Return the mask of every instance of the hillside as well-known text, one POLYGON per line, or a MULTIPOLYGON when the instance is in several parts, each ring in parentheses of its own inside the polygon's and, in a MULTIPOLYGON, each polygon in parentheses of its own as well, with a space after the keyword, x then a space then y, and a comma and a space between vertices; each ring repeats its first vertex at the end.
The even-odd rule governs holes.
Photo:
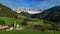
POLYGON ((37 17, 42 19, 47 20, 54 22, 60 22, 60 6, 57 6, 53 7, 44 11, 37 16, 37 17))
POLYGON ((0 3, 0 16, 12 17, 16 16, 16 12, 15 12, 6 6, 0 3))

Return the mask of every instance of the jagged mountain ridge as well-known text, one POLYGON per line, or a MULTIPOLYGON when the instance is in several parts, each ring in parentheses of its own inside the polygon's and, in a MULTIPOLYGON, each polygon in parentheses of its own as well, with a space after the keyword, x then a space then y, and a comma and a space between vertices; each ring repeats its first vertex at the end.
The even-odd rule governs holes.
POLYGON ((16 11, 15 12, 19 13, 23 12, 31 14, 37 14, 43 12, 40 10, 38 10, 34 8, 32 9, 21 8, 17 8, 12 10, 16 11))

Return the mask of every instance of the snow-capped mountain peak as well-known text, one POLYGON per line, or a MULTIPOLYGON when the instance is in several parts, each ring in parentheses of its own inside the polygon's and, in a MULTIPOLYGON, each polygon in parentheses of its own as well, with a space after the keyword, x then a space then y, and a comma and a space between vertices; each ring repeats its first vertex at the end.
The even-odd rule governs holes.
POLYGON ((22 8, 17 8, 13 10, 18 13, 25 12, 31 14, 35 14, 43 12, 36 9, 32 8, 34 9, 30 9, 22 8))

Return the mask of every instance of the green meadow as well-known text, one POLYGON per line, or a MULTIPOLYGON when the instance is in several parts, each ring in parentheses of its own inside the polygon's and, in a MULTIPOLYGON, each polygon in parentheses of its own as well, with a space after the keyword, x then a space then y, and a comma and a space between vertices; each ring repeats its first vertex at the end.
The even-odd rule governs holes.
POLYGON ((26 29, 22 30, 17 30, 7 31, 9 32, 4 31, 0 32, 0 34, 60 34, 60 31, 54 31, 56 32, 52 31, 42 31, 31 29, 26 29))
MULTIPOLYGON (((46 30, 47 31, 43 31, 31 29, 26 28, 28 29, 18 30, 6 31, 1 31, 0 34, 60 34, 60 32, 58 31, 52 31, 54 30, 50 31, 46 30)), ((23 19, 19 20, 21 19, 14 20, 16 19, 14 18, 2 17, 0 17, 0 19, 5 21, 6 25, 10 25, 10 24, 15 22, 15 20, 17 24, 21 25, 21 24, 23 21, 23 19)), ((45 25, 41 20, 36 22, 39 22, 36 24, 41 25, 45 26, 45 25)), ((28 21, 28 25, 29 23, 30 25, 35 23, 33 22, 35 21, 28 21)), ((35 19, 30 19, 33 20, 37 20, 35 19)), ((22 17, 22 18, 26 19, 23 17, 22 17)), ((38 20, 39 20, 39 19, 38 18, 38 20)))

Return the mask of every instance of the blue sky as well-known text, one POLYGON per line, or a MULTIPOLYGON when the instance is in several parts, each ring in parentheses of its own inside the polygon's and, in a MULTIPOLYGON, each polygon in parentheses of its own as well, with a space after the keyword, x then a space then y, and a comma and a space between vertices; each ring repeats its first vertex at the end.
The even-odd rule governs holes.
POLYGON ((11 8, 11 9, 24 7, 29 8, 38 8, 36 9, 40 8, 38 9, 44 9, 42 10, 50 8, 56 5, 60 4, 60 0, 0 0, 1 3, 11 8))

